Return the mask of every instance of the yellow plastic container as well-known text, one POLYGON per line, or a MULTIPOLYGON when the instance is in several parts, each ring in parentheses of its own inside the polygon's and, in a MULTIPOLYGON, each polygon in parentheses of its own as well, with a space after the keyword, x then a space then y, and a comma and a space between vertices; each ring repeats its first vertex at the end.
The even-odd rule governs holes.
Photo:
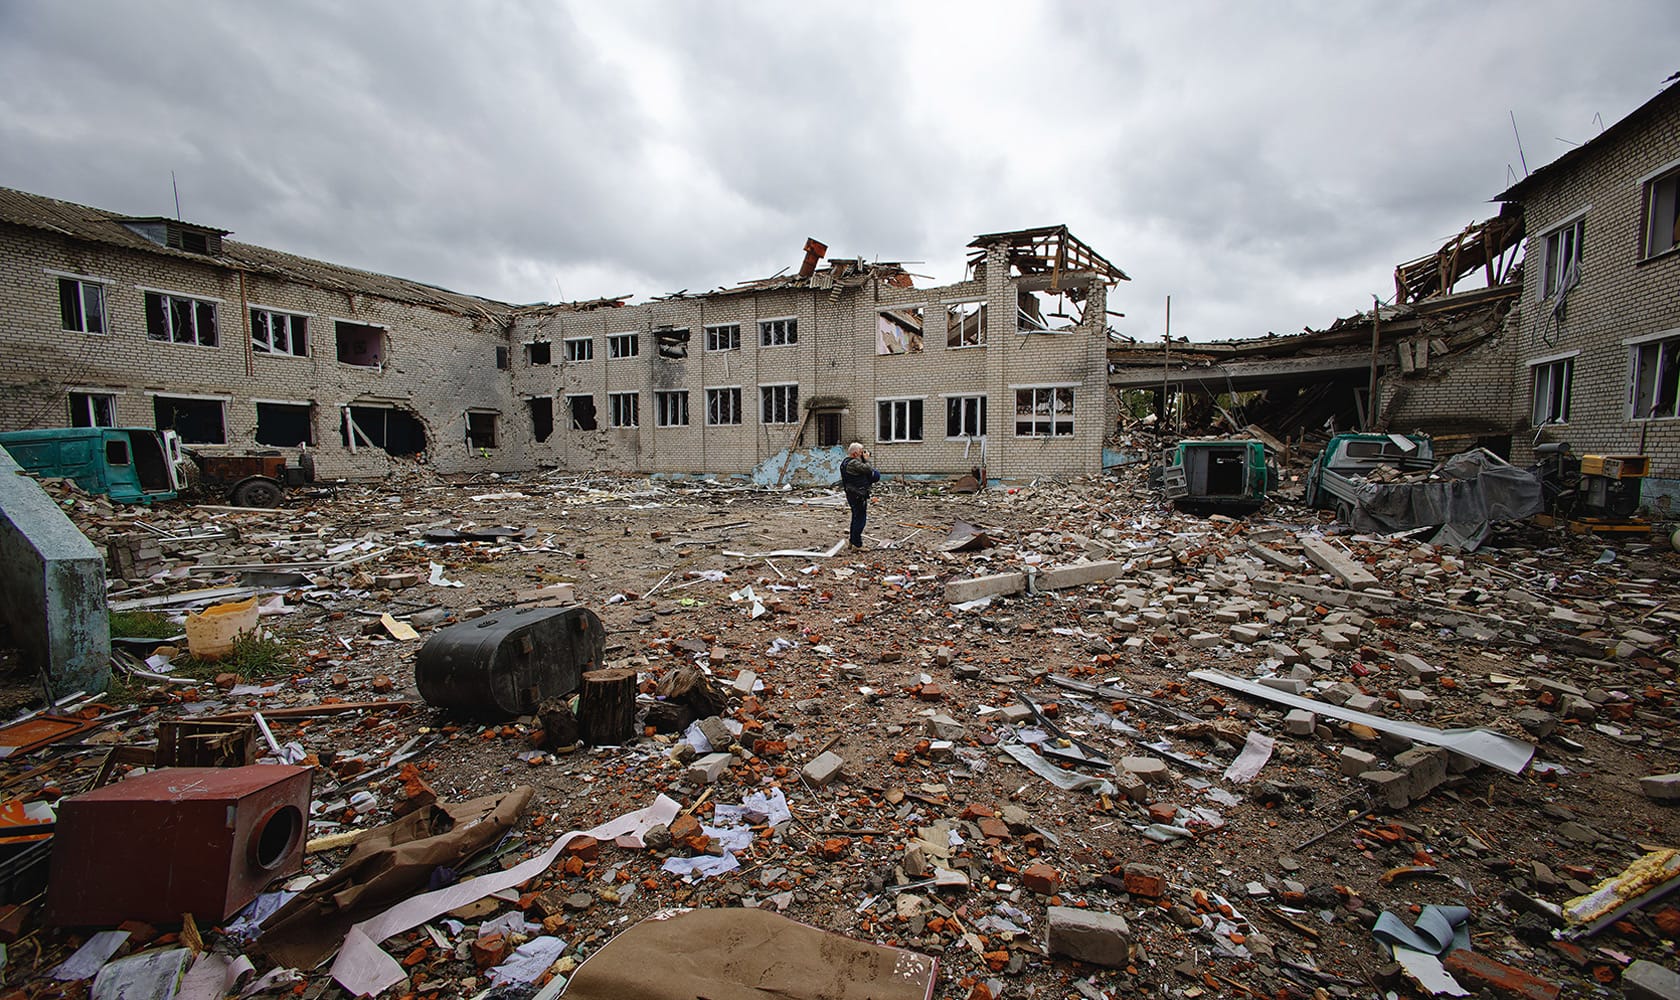
POLYGON ((231 653, 236 637, 257 631, 259 617, 257 596, 252 596, 246 600, 211 606, 201 613, 188 613, 186 621, 187 644, 190 655, 198 660, 213 661, 218 660, 231 653))

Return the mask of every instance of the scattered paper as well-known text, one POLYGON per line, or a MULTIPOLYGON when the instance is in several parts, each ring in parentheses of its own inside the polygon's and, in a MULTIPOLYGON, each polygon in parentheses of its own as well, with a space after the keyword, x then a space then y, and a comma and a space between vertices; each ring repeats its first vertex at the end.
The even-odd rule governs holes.
POLYGON ((112 930, 97 932, 68 958, 47 973, 50 978, 61 981, 77 981, 94 977, 130 936, 129 932, 112 930))
POLYGON ((1249 731, 1243 749, 1223 774, 1224 780, 1236 783, 1243 784, 1253 781, 1272 756, 1275 740, 1256 731, 1249 731))
POLYGON ((430 571, 428 581, 431 585, 447 587, 463 587, 463 583, 446 579, 444 575, 444 565, 437 563, 429 563, 430 571))
POLYGON ((533 939, 519 946, 505 962, 488 970, 488 976, 493 984, 533 982, 560 958, 566 947, 566 942, 558 937, 542 936, 533 939))

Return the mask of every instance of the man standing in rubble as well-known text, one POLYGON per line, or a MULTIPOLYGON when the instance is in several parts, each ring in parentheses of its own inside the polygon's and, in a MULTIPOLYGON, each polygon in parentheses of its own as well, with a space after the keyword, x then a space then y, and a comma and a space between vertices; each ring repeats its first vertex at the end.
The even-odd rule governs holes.
POLYGON ((880 477, 879 471, 871 464, 869 455, 861 443, 853 442, 848 446, 848 456, 841 465, 841 479, 851 512, 849 543, 852 549, 863 549, 863 531, 866 521, 868 504, 872 486, 880 477))

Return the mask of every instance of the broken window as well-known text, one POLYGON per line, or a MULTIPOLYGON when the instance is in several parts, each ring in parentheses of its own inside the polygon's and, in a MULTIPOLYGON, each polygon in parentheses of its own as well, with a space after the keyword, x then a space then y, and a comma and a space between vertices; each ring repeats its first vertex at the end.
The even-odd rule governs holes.
POLYGON ((499 413, 495 411, 479 410, 468 410, 465 414, 465 422, 466 442, 471 449, 489 449, 498 447, 497 429, 499 413))
POLYGON ((947 397, 947 438, 982 437, 986 436, 986 397, 981 395, 947 397))
POLYGON ((593 360, 593 340, 589 336, 579 338, 568 338, 564 341, 565 355, 565 361, 569 363, 586 362, 593 360))
POLYGON ((308 355, 307 316, 265 309, 253 308, 250 312, 252 346, 255 353, 274 354, 304 357, 308 355))
POLYGON ((387 406, 352 405, 344 408, 344 419, 340 426, 341 440, 353 453, 360 446, 377 447, 394 456, 414 455, 425 451, 427 442, 424 426, 412 412, 387 406))
POLYGON ((1017 416, 1015 433, 1017 437, 1050 437, 1071 436, 1074 431, 1074 389, 1070 386, 1017 389, 1017 416))
POLYGON ((609 406, 609 426, 616 428, 636 428, 639 424, 639 394, 635 392, 617 392, 608 394, 609 406))
POLYGON ((570 425, 573 430, 594 431, 598 426, 596 407, 593 395, 569 395, 565 398, 570 417, 570 425))
POLYGON ((1055 293, 1052 311, 1046 314, 1039 295, 1023 290, 1018 293, 1017 312, 1018 331, 1023 334, 1072 332, 1082 319, 1078 302, 1064 292, 1055 293))
POLYGON ((115 426, 114 412, 115 402, 115 394, 99 393, 69 392, 70 426, 79 427, 106 427, 115 426))
POLYGON ((1680 168, 1647 182, 1644 187, 1645 225, 1643 256, 1650 257, 1669 251, 1680 245, 1680 168))
POLYGON ((1569 286, 1578 280, 1578 273, 1583 254, 1584 230, 1584 216, 1553 230, 1544 237, 1544 256, 1542 278, 1542 299, 1549 299, 1560 291, 1567 291, 1569 286))
POLYGON ((1569 419, 1573 364, 1573 357, 1532 365, 1533 380, 1532 425, 1537 427, 1550 423, 1567 423, 1569 419))
POLYGON ((761 424, 789 424, 797 421, 798 409, 798 384, 761 385, 761 424))
POLYGON ((658 427, 671 427, 688 426, 690 422, 689 411, 689 393, 684 390, 656 392, 657 422, 658 427))
POLYGON ((666 358, 686 358, 690 336, 690 331, 686 328, 661 328, 654 331, 658 356, 666 358))
POLYGON ((877 317, 877 355, 891 355, 923 352, 923 325, 924 311, 921 306, 880 311, 877 317))
POLYGON ((536 341, 525 344, 528 366, 546 366, 551 364, 551 343, 547 341, 536 341))
POLYGON ((339 319, 335 324, 337 359, 340 363, 358 366, 379 367, 383 360, 384 328, 376 326, 356 323, 339 319))
POLYGON ((508 370, 510 367, 510 355, 509 348, 504 345, 497 345, 495 348, 495 367, 499 370, 508 370))
POLYGON ((106 332, 104 295, 104 285, 95 281, 67 278, 60 278, 58 282, 61 314, 61 327, 65 330, 99 334, 106 332))
POLYGON ((639 355, 639 334, 631 332, 608 335, 608 359, 632 358, 639 355))
POLYGON ((1677 408, 1680 386, 1680 335, 1638 344, 1632 346, 1632 418, 1637 419, 1663 418, 1680 416, 1677 408))
POLYGON ((838 411, 826 411, 816 413, 817 433, 817 446, 837 446, 841 443, 842 433, 842 414, 838 411))
POLYGON ((986 344, 987 307, 985 302, 964 302, 948 304, 946 311, 947 319, 947 348, 981 347, 986 344))
POLYGON ((909 399, 892 399, 878 400, 878 423, 877 440, 881 442, 908 442, 921 441, 923 437, 923 400, 919 398, 909 399))
POLYGON ((790 317, 759 321, 760 346, 765 347, 795 345, 798 339, 797 319, 790 317))
POLYGON ((148 336, 151 340, 209 347, 215 347, 218 343, 216 306, 214 302, 156 292, 146 292, 144 297, 148 336))
POLYGON ((552 435, 554 424, 553 401, 552 396, 531 397, 527 401, 531 420, 533 436, 537 442, 544 442, 552 435))
POLYGON ((158 395, 154 397, 154 426, 159 430, 173 429, 185 444, 225 444, 226 440, 223 400, 158 395))
POLYGON ((313 405, 305 403, 299 404, 270 402, 257 402, 255 406, 257 422, 254 438, 258 444, 279 447, 296 447, 314 444, 313 425, 313 405))
POLYGON ((742 423, 741 402, 741 390, 738 386, 726 388, 706 388, 707 410, 707 424, 715 426, 724 425, 737 425, 742 423))
POLYGON ((705 351, 712 352, 736 350, 740 349, 740 324, 718 324, 704 326, 705 340, 705 351))

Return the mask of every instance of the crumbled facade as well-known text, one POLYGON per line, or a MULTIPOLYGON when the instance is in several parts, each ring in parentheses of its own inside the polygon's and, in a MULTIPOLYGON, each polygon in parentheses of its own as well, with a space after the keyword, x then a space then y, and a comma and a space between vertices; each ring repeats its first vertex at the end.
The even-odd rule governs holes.
POLYGON ((191 447, 208 451, 308 445, 321 476, 382 476, 393 460, 422 458, 440 471, 606 470, 680 474, 751 473, 762 482, 831 481, 845 442, 863 441, 888 473, 948 475, 983 469, 994 478, 1099 472, 1102 440, 1114 421, 1105 389, 1106 290, 1126 275, 1060 227, 981 236, 972 243, 965 281, 919 289, 899 265, 837 259, 817 267, 825 248, 812 242, 799 273, 698 295, 680 294, 630 306, 624 299, 520 307, 237 243, 224 232, 164 219, 139 219, 0 188, 0 251, 4 257, 1 430, 86 423, 174 427, 191 447))

